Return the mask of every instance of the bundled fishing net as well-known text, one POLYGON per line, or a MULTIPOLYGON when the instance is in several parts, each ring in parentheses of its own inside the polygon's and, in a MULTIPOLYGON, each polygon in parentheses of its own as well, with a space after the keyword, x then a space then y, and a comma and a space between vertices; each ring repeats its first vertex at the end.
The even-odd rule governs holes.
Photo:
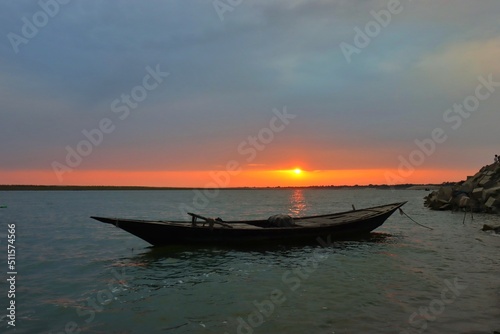
POLYGON ((278 214, 272 216, 268 218, 268 221, 271 226, 280 227, 289 227, 294 226, 294 221, 292 217, 288 215, 282 214, 278 214))

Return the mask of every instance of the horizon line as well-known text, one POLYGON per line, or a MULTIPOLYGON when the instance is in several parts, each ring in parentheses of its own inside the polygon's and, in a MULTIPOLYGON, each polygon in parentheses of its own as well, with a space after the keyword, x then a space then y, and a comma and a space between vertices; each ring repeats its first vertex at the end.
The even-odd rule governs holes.
POLYGON ((160 186, 108 185, 47 185, 25 184, 0 184, 0 191, 5 190, 63 190, 67 189, 90 190, 173 190, 197 190, 210 189, 231 190, 254 189, 296 189, 319 188, 377 188, 412 187, 416 186, 427 187, 434 187, 456 183, 448 181, 449 182, 435 183, 405 183, 389 185, 391 184, 366 184, 344 185, 319 185, 297 186, 248 186, 226 187, 178 187, 160 186))

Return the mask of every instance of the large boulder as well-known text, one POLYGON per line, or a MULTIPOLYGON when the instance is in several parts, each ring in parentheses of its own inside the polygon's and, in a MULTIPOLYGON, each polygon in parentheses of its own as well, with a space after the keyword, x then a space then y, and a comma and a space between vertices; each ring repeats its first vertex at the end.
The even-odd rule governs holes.
POLYGON ((490 230, 495 232, 496 233, 500 233, 500 225, 496 226, 485 224, 484 223, 482 230, 483 231, 490 231, 490 230))
POLYGON ((484 191, 483 198, 488 198, 492 196, 496 196, 500 195, 500 186, 497 186, 489 188, 485 190, 484 191))
POLYGON ((478 187, 474 189, 473 189, 471 193, 471 197, 477 200, 481 200, 483 197, 484 188, 482 187, 478 187))

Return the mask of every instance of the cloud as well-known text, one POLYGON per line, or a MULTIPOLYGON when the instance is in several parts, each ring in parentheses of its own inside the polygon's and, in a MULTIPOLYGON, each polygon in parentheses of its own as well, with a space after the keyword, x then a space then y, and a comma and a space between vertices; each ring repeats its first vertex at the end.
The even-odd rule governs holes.
POLYGON ((500 75, 500 37, 486 40, 476 40, 461 42, 456 42, 445 45, 439 49, 425 55, 416 66, 416 70, 428 79, 429 84, 433 86, 441 92, 450 94, 453 96, 459 96, 465 94, 470 94, 470 91, 477 80, 477 76, 491 74, 500 75))
MULTIPOLYGON (((352 168, 367 164, 380 166, 397 161, 397 155, 412 149, 413 140, 425 136, 442 121, 443 112, 472 92, 479 74, 499 73, 500 46, 497 21, 498 1, 473 2, 462 0, 451 2, 416 1, 405 3, 405 9, 348 65, 338 47, 342 41, 352 41, 355 26, 363 27, 372 17, 369 12, 387 7, 386 0, 342 0, 244 1, 220 21, 210 1, 72 1, 15 55, 6 39, 0 46, 1 141, 0 154, 10 158, 2 161, 0 168, 50 168, 50 161, 64 159, 65 147, 83 139, 81 131, 95 127, 103 117, 113 117, 110 103, 142 82, 146 66, 159 65, 171 74, 125 121, 116 123, 117 127, 79 168, 86 169, 212 169, 234 157, 238 143, 258 131, 269 122, 272 108, 285 106, 299 117, 259 157, 258 165, 290 167, 285 164, 307 160, 311 169, 352 168)), ((476 129, 491 129, 496 120, 496 97, 485 103, 480 117, 467 120, 474 132, 460 131, 448 144, 456 159, 437 159, 441 163, 460 160, 463 153, 456 147, 467 147, 469 154, 477 154, 487 134, 476 129)), ((19 1, 6 3, 0 22, 0 33, 19 32, 23 16, 29 17, 40 8, 37 3, 19 1)))

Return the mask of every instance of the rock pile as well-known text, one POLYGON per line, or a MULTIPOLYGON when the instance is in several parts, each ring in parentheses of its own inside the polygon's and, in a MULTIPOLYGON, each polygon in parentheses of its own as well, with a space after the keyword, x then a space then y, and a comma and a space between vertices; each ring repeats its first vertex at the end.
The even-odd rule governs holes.
POLYGON ((484 166, 479 172, 463 181, 456 184, 443 186, 436 191, 434 191, 424 198, 426 206, 434 210, 455 210, 464 209, 477 212, 500 213, 500 163, 498 161, 490 165, 484 166))

